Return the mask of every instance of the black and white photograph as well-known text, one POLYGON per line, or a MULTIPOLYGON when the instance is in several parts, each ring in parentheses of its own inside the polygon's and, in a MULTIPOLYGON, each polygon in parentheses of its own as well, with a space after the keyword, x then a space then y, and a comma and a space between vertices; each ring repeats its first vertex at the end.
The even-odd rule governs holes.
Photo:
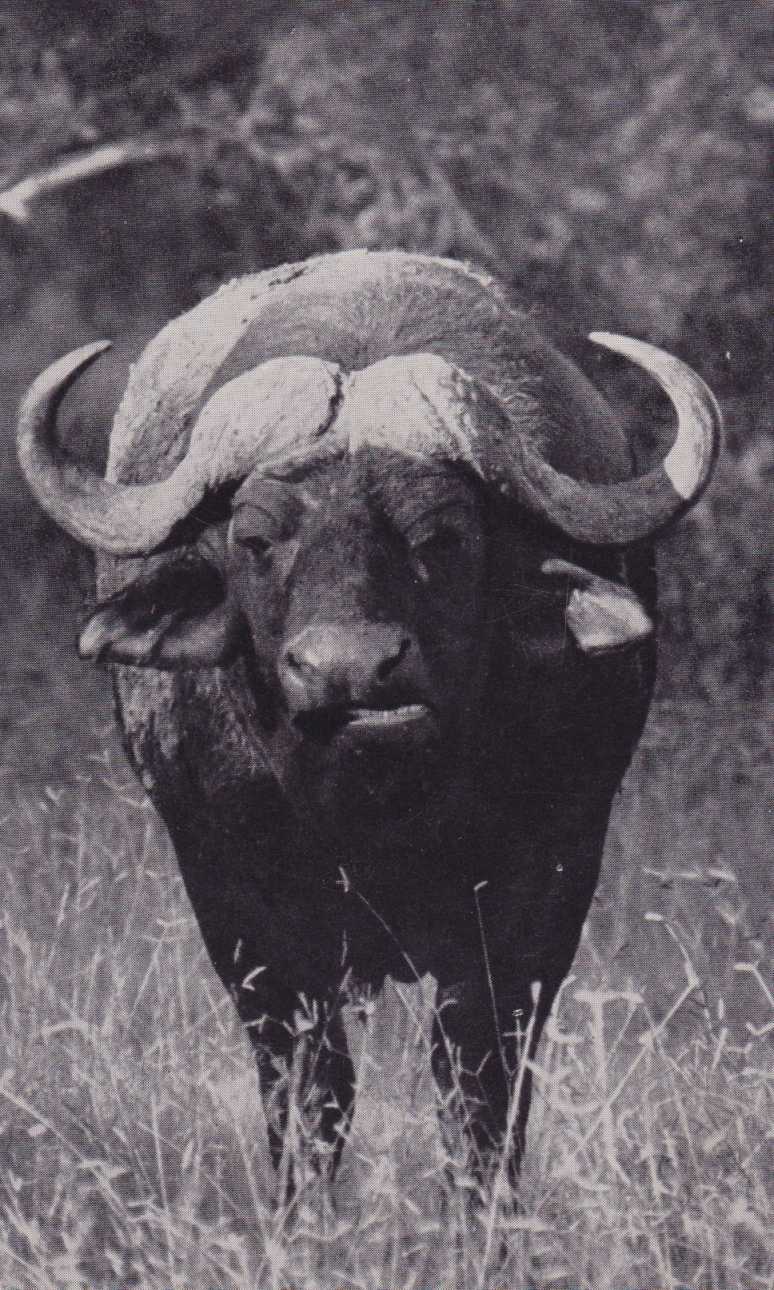
POLYGON ((771 1290, 774 1285, 774 977, 772 973, 772 482, 774 474, 773 0, 390 0, 0 0, 0 1057, 0 1290, 771 1290))

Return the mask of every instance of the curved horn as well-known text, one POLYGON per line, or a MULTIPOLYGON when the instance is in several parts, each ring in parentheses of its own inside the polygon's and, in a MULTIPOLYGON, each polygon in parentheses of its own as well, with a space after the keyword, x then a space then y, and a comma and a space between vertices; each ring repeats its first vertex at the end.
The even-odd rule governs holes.
POLYGON ((273 360, 223 386, 206 405, 195 428, 188 453, 167 479, 140 485, 123 485, 108 481, 66 459, 55 439, 56 415, 64 395, 82 372, 110 346, 105 340, 82 347, 52 364, 34 383, 21 406, 17 435, 17 452, 22 471, 42 508, 80 543, 116 556, 147 555, 165 542, 175 524, 192 511, 212 483, 216 485, 248 473, 277 435, 281 441, 319 434, 332 420, 339 396, 338 369, 317 359, 296 358, 273 360))
POLYGON ((116 555, 143 554, 157 546, 166 538, 174 522, 200 499, 176 496, 171 507, 163 484, 125 486, 110 482, 70 461, 62 453, 55 436, 57 411, 66 393, 76 380, 111 344, 107 341, 100 341, 77 349, 49 366, 34 382, 21 406, 17 434, 18 459, 28 483, 41 506, 60 526, 85 545, 116 555))
POLYGON ((663 462, 646 474, 618 484, 600 485, 575 480, 550 466, 531 443, 520 438, 517 450, 521 458, 509 486, 529 506, 577 541, 601 545, 624 545, 648 538, 673 522, 697 502, 712 473, 719 449, 722 420, 717 402, 703 380, 684 363, 650 344, 610 333, 594 332, 589 337, 594 342, 629 358, 655 378, 670 399, 679 417, 675 442, 663 462))

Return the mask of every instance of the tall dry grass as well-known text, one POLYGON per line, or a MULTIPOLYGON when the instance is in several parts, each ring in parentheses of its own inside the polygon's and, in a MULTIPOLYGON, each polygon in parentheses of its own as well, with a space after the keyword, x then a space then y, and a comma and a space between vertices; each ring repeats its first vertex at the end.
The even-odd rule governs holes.
MULTIPOLYGON (((4 1059, 0 1082, 0 1284, 5 1288, 134 1287, 150 1290, 404 1289, 557 1290, 745 1290, 772 1285, 772 1038, 774 1003, 763 965, 745 953, 742 938, 724 942, 730 960, 717 964, 716 981, 743 981, 732 1019, 697 968, 691 946, 676 928, 695 917, 691 883, 669 909, 616 910, 615 929, 593 917, 574 974, 565 984, 538 1054, 527 1157, 517 1203, 497 1160, 483 1183, 477 1181, 451 1097, 444 1105, 427 1072, 432 994, 427 980, 353 1007, 346 1023, 358 1073, 358 1102, 350 1137, 336 1178, 315 1140, 319 1103, 302 1084, 298 1063, 290 1073, 293 1110, 282 1172, 292 1169, 297 1189, 290 1200, 268 1164, 266 1136, 248 1044, 207 962, 165 839, 152 812, 113 755, 96 755, 80 784, 7 793, 0 830, 5 896, 0 942, 4 1059), (637 988, 607 948, 626 922, 661 967, 637 988)), ((668 764, 659 781, 625 797, 612 847, 633 836, 626 813, 663 804, 668 764)), ((704 935, 715 934, 706 909, 704 935)))

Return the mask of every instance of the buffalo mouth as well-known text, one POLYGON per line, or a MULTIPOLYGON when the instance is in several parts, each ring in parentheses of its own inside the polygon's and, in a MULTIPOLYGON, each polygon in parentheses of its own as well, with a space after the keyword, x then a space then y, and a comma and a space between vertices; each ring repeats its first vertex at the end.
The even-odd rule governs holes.
POLYGON ((373 707, 362 705, 328 705, 297 714, 293 720, 293 725, 304 738, 323 743, 329 742, 340 735, 349 733, 356 737, 361 734, 365 737, 388 738, 425 733, 430 734, 437 729, 437 718, 432 707, 422 701, 381 707, 373 707))

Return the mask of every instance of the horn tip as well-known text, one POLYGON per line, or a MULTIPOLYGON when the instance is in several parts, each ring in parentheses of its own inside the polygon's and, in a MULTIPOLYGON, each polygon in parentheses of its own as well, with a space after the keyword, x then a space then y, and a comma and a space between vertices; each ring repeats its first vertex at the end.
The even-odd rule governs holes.
POLYGON ((642 343, 620 335, 603 330, 595 330, 588 333, 588 339, 593 343, 614 352, 627 356, 632 348, 635 348, 642 343))
POLYGON ((80 347, 62 356, 43 371, 31 387, 25 399, 22 409, 22 417, 29 405, 35 405, 42 398, 53 397, 57 405, 81 373, 112 346, 112 341, 103 339, 80 347))
POLYGON ((109 339, 101 339, 84 345, 77 350, 70 356, 74 362, 77 356, 78 365, 90 363, 107 351, 112 348, 113 342, 109 339))

